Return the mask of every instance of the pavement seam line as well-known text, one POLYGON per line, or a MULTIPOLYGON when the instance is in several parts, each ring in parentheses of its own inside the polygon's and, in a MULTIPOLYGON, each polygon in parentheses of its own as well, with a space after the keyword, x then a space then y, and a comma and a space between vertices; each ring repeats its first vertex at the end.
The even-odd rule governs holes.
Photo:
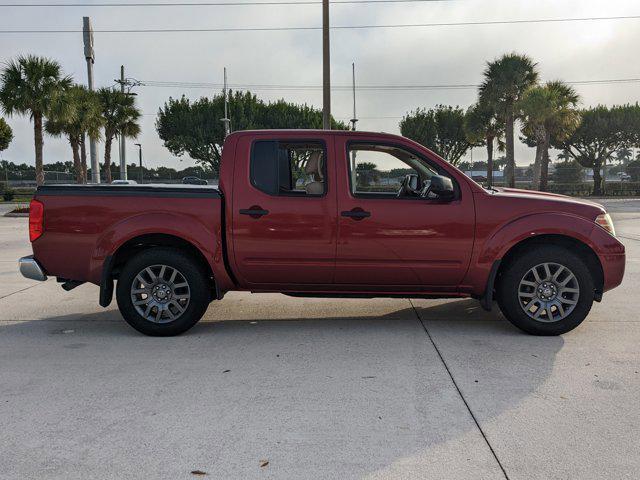
POLYGON ((4 299, 15 294, 22 292, 35 287, 40 285, 38 284, 34 285, 32 285, 24 288, 22 289, 0 297, 0 300, 4 299))
POLYGON ((510 480, 510 479, 502 463, 499 459, 494 449, 490 443, 476 416, 475 415, 457 383, 452 373, 441 352, 430 333, 425 323, 418 312, 412 300, 413 299, 408 299, 411 306, 419 322, 423 328, 430 342, 434 348, 447 373, 470 415, 483 438, 491 453, 501 470, 506 480, 510 480))
POLYGON ((629 237, 627 236, 618 234, 617 237, 622 238, 629 240, 640 241, 640 238, 629 237))

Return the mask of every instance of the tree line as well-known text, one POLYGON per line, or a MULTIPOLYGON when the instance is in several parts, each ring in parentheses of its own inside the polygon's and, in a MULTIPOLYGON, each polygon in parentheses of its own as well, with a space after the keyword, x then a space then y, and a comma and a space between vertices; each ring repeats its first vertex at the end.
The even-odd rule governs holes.
POLYGON ((570 85, 558 80, 540 84, 538 65, 526 55, 512 53, 487 63, 479 89, 477 102, 465 111, 459 107, 440 105, 431 109, 418 109, 407 114, 400 123, 401 133, 433 150, 456 166, 471 147, 485 146, 487 150, 487 184, 492 185, 494 148, 505 152, 504 176, 507 187, 515 187, 515 163, 514 148, 515 126, 520 125, 520 139, 527 145, 536 149, 533 171, 533 188, 545 191, 548 183, 549 152, 550 148, 561 149, 566 160, 573 160, 583 167, 593 169, 594 195, 602 194, 603 182, 601 171, 607 163, 615 158, 616 153, 640 146, 640 108, 639 104, 579 108, 580 97, 570 85))
MULTIPOLYGON (((198 165, 186 167, 182 169, 178 169, 162 166, 151 168, 143 166, 141 173, 140 166, 135 163, 130 163, 127 168, 130 178, 137 180, 142 175, 145 181, 162 180, 180 180, 185 177, 190 176, 194 176, 205 179, 215 179, 213 172, 198 165)), ((35 166, 24 163, 19 164, 5 160, 0 161, 0 182, 6 179, 11 181, 22 180, 30 180, 35 178, 35 166)), ((70 161, 62 162, 46 163, 45 175, 50 181, 52 178, 59 179, 59 174, 63 175, 62 180, 68 179, 69 175, 74 175, 74 164, 70 161)), ((111 173, 114 178, 119 174, 119 164, 112 163, 110 166, 111 173)), ((88 177, 91 173, 90 166, 87 170, 88 177)), ((104 171, 104 165, 100 164, 101 170, 104 171)))
MULTIPOLYGON (((541 83, 538 65, 526 55, 510 53, 486 64, 476 102, 466 110, 456 106, 439 105, 431 109, 419 108, 406 114, 399 124, 401 134, 426 146, 454 165, 459 166, 470 148, 484 146, 487 152, 487 184, 492 185, 496 150, 504 153, 504 178, 507 186, 515 187, 515 135, 536 151, 533 169, 533 188, 546 191, 549 177, 549 149, 560 149, 564 160, 594 170, 594 195, 602 194, 601 170, 618 153, 640 145, 640 108, 639 104, 579 108, 580 97, 572 87, 559 80, 541 83)), ((43 133, 66 138, 70 144, 76 181, 82 183, 87 182, 86 139, 104 140, 104 177, 110 182, 112 177, 111 154, 113 140, 123 137, 135 138, 140 132, 139 119, 141 115, 131 95, 109 88, 91 92, 65 76, 58 62, 35 56, 21 56, 7 64, 0 77, 0 104, 8 115, 29 115, 33 122, 37 181, 43 182, 43 133)), ((222 92, 212 97, 192 100, 185 97, 169 99, 158 111, 155 125, 159 137, 170 152, 178 157, 189 155, 210 176, 218 175, 226 128, 221 120, 225 114, 225 96, 222 92)), ((322 112, 312 106, 295 104, 284 101, 265 102, 249 91, 233 91, 227 93, 228 111, 232 130, 261 129, 307 129, 322 128, 322 112)), ((11 128, 0 118, 0 152, 11 139, 11 128)), ((332 129, 348 129, 347 125, 332 118, 332 129)))

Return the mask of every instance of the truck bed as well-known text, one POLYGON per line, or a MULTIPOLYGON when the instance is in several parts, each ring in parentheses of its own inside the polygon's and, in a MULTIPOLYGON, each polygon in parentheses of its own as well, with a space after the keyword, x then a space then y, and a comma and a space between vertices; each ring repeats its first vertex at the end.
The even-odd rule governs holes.
POLYGON ((170 237, 183 240, 195 246, 210 263, 221 257, 222 195, 216 186, 147 184, 143 185, 49 185, 38 187, 34 199, 44 204, 44 234, 33 242, 34 257, 41 261, 45 271, 58 277, 75 281, 100 284, 105 262, 125 244, 130 244, 140 237, 152 235, 170 237))

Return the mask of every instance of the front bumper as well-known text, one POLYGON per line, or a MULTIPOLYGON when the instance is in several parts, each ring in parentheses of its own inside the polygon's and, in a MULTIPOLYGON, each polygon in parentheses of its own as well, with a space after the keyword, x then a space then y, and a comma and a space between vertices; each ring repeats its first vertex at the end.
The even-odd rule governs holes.
POLYGON ((47 280, 47 276, 39 263, 31 256, 27 256, 19 259, 19 269, 22 275, 26 278, 39 281, 43 281, 47 280))

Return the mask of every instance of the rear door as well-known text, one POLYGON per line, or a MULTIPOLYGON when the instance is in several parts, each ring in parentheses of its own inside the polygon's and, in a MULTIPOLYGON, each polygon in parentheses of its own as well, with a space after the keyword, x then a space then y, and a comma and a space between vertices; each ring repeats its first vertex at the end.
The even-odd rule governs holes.
POLYGON ((451 291, 462 281, 468 267, 473 246, 475 215, 472 195, 466 182, 458 182, 450 175, 457 187, 457 197, 449 202, 423 198, 402 198, 397 196, 401 181, 408 174, 418 174, 424 178, 432 171, 447 174, 435 160, 403 143, 395 144, 359 136, 357 142, 341 136, 336 138, 336 150, 338 158, 338 216, 339 229, 335 279, 336 284, 353 285, 360 289, 400 291, 451 291))
POLYGON ((250 288, 304 290, 308 287, 331 284, 333 280, 337 231, 335 173, 332 136, 306 137, 293 133, 248 135, 239 138, 235 163, 232 214, 232 232, 235 267, 240 275, 240 281, 250 288))

